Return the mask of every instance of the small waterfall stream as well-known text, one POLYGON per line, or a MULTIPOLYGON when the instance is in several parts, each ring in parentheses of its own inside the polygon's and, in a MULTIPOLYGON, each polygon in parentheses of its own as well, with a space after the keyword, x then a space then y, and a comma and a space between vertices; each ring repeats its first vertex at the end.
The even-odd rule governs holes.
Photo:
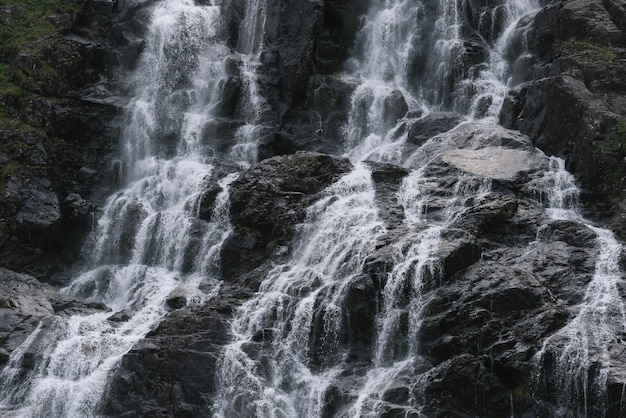
POLYGON ((571 174, 566 171, 564 161, 553 156, 550 160, 550 167, 545 176, 545 189, 547 196, 548 215, 555 220, 571 220, 582 224, 591 230, 596 235, 597 255, 594 274, 579 305, 576 310, 572 320, 564 327, 545 341, 542 350, 537 354, 538 364, 538 382, 539 390, 546 390, 546 382, 550 381, 559 386, 548 389, 557 394, 555 416, 570 417, 604 416, 608 407, 607 390, 607 381, 612 351, 617 347, 624 344, 624 337, 626 330, 626 305, 620 292, 620 285, 624 280, 619 264, 622 246, 611 231, 594 226, 586 221, 577 211, 579 191, 571 174))
POLYGON ((262 50, 265 32, 265 27, 267 0, 251 0, 246 2, 244 15, 237 43, 237 52, 243 62, 240 69, 242 82, 241 94, 243 98, 239 107, 238 118, 242 120, 243 124, 235 133, 236 142, 230 153, 231 158, 240 162, 245 167, 257 161, 258 152, 257 141, 263 129, 263 113, 268 104, 258 91, 257 70, 260 65, 259 56, 262 50))
POLYGON ((341 370, 340 365, 348 354, 340 350, 340 342, 344 340, 347 327, 344 300, 361 273, 365 257, 370 254, 376 240, 386 232, 382 222, 378 219, 370 173, 366 167, 358 165, 355 169, 326 190, 324 197, 309 209, 308 216, 299 233, 301 239, 290 262, 275 267, 261 285, 258 294, 240 308, 233 325, 234 342, 227 347, 220 369, 220 391, 217 404, 217 416, 324 416, 323 399, 328 388, 341 370), (269 347, 261 347, 269 358, 255 358, 255 345, 263 345, 266 338, 269 347), (260 369, 257 362, 266 363, 260 369))
MULTIPOLYGON (((388 275, 382 294, 382 305, 377 320, 377 340, 375 345, 371 371, 367 373, 365 381, 348 416, 381 416, 385 412, 383 399, 404 376, 419 381, 415 376, 428 371, 428 363, 419 356, 418 336, 421 320, 421 312, 425 302, 424 293, 441 285, 442 267, 438 253, 442 231, 460 217, 466 209, 481 202, 491 189, 491 180, 472 176, 460 176, 447 199, 441 218, 429 218, 426 214, 427 202, 433 197, 423 185, 434 180, 426 176, 423 169, 414 171, 404 179, 398 197, 404 208, 406 222, 410 228, 418 226, 424 229, 417 233, 407 249, 397 245, 394 263, 394 267, 388 275)), ((421 402, 411 396, 404 412, 408 416, 419 413, 419 409, 413 407, 421 402)))
POLYGON ((347 75, 361 81, 353 96, 344 138, 346 155, 355 160, 371 159, 397 162, 399 156, 396 147, 406 141, 406 134, 398 134, 398 127, 408 118, 418 118, 432 112, 456 112, 467 119, 478 119, 492 123, 496 122, 511 79, 511 62, 524 53, 524 38, 528 26, 522 21, 539 8, 537 0, 511 1, 498 1, 492 6, 482 7, 479 21, 484 22, 488 14, 499 16, 490 20, 501 22, 497 26, 482 27, 478 32, 485 42, 467 41, 467 33, 481 28, 468 28, 465 19, 467 2, 456 0, 434 2, 422 1, 394 1, 386 0, 371 6, 367 20, 358 36, 354 56, 346 65, 347 75))

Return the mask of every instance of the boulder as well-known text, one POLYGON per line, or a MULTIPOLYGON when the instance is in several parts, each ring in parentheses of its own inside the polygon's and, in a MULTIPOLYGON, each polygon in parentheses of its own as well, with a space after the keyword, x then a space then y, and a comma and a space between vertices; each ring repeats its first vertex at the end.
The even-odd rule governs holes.
POLYGON ((437 135, 450 130, 462 122, 462 118, 459 114, 453 113, 430 113, 409 123, 408 122, 407 141, 414 144, 419 145, 423 144, 425 141, 437 135))
POLYGON ((216 390, 218 363, 222 349, 230 340, 230 320, 236 307, 251 296, 246 292, 229 286, 222 286, 218 294, 203 304, 181 307, 170 312, 155 329, 122 358, 120 365, 107 386, 107 390, 101 401, 102 413, 106 416, 168 417, 175 416, 210 416, 212 412, 212 400, 216 390))

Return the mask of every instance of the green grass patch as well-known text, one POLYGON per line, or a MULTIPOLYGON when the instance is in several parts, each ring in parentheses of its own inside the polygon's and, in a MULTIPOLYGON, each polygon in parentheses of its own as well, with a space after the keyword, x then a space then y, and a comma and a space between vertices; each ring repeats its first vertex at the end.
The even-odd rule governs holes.
MULTIPOLYGON (((0 10, 4 11, 0 16, 2 20, 0 24, 0 94, 7 96, 20 96, 24 93, 22 88, 18 85, 20 76, 6 61, 8 56, 17 48, 28 51, 28 45, 35 41, 45 39, 61 30, 55 25, 54 20, 48 17, 55 14, 72 14, 79 10, 80 6, 76 0, 0 0, 0 10)), ((50 75, 49 79, 54 79, 55 75, 50 75)))
POLYGON ((0 7, 8 8, 9 12, 6 18, 6 24, 0 25, 0 45, 5 52, 10 49, 19 46, 23 45, 59 31, 53 22, 46 17, 56 13, 73 13, 81 7, 74 0, 0 0, 0 7))
POLYGON ((598 149, 600 153, 605 154, 615 154, 619 153, 626 154, 626 120, 621 119, 616 126, 615 134, 599 142, 598 143, 598 149))
MULTIPOLYGON (((589 41, 570 38, 565 43, 568 47, 576 51, 584 54, 591 53, 591 55, 599 56, 602 60, 607 61, 614 61, 616 57, 612 51, 608 49, 594 44, 589 41)), ((589 57, 590 62, 594 57, 589 57)))
POLYGON ((13 73, 11 68, 8 64, 0 62, 0 94, 7 96, 20 96, 23 94, 23 90, 20 87, 13 83, 13 73))
MULTIPOLYGON (((46 140, 47 135, 44 129, 32 125, 21 120, 17 118, 12 117, 3 111, 0 106, 0 129, 12 131, 23 131, 28 132, 41 138, 46 140)), ((5 148, 9 145, 6 143, 2 143, 0 146, 5 152, 10 150, 5 148)))
POLYGON ((2 169, 0 176, 2 182, 5 182, 8 178, 10 176, 14 176, 18 174, 21 169, 21 165, 18 162, 14 161, 10 161, 6 163, 2 169))

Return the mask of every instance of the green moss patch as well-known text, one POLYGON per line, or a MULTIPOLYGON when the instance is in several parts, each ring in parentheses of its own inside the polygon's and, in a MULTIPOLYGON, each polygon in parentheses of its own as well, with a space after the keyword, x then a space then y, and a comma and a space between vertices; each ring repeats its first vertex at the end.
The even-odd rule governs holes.
MULTIPOLYGON (((72 20, 75 13, 81 8, 76 0, 0 0, 0 94, 15 96, 23 94, 19 78, 20 76, 10 64, 8 58, 17 50, 29 50, 29 45, 36 41, 42 41, 63 30, 59 26, 60 22, 72 20), (57 17, 67 15, 65 19, 57 17)), ((48 78, 54 79, 54 75, 48 78)))
POLYGON ((2 168, 0 175, 1 182, 5 182, 9 177, 10 176, 14 176, 18 174, 20 172, 21 168, 20 164, 15 161, 9 161, 9 162, 5 164, 2 168))
POLYGON ((75 1, 69 0, 0 0, 0 7, 6 10, 6 17, 0 26, 0 46, 5 54, 8 49, 27 44, 33 41, 54 33, 58 31, 53 20, 46 17, 56 14, 74 14, 80 7, 75 1))
POLYGON ((565 43, 566 47, 575 51, 586 57, 588 61, 592 61, 597 60, 598 57, 605 61, 614 61, 616 57, 614 52, 609 49, 594 44, 586 40, 581 40, 573 38, 569 38, 565 43))
POLYGON ((7 96, 19 96, 23 94, 22 89, 13 82, 13 73, 11 68, 7 63, 0 62, 0 94, 7 96))
POLYGON ((626 120, 621 120, 616 124, 615 134, 599 142, 598 143, 598 149, 600 153, 605 154, 626 154, 626 120))

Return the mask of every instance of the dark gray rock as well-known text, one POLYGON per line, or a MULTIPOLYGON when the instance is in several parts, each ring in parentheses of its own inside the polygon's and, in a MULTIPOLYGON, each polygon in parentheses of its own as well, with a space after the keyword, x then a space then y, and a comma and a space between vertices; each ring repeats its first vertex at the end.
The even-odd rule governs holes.
POLYGON ((419 337, 423 353, 436 367, 425 376, 426 403, 433 416, 444 416, 461 411, 482 416, 501 416, 495 412, 507 405, 519 414, 529 411, 537 411, 532 395, 536 365, 533 356, 541 350, 543 340, 566 324, 571 314, 570 308, 581 302, 586 285, 594 274, 595 235, 586 227, 575 222, 546 220, 535 203, 509 195, 497 196, 466 211, 454 224, 470 234, 481 249, 481 257, 473 259, 466 268, 457 272, 447 284, 432 291, 427 298, 419 337), (443 393, 444 389, 456 387, 455 379, 467 379, 460 368, 450 369, 457 362, 465 363, 471 357, 477 374, 471 379, 478 393, 443 393), (512 404, 506 401, 512 395, 512 404), (470 404, 473 411, 465 410, 470 404), (430 392, 431 384, 436 392, 430 392), (469 395, 472 400, 462 398, 469 395))
POLYGON ((357 32, 361 25, 360 18, 367 10, 367 3, 356 0, 325 0, 322 27, 315 43, 315 47, 314 60, 317 71, 322 74, 330 73, 338 69, 340 65, 347 56, 347 53, 353 45, 357 32))
POLYGON ((230 341, 229 331, 232 314, 239 304, 251 296, 247 293, 235 288, 223 286, 216 297, 199 306, 183 307, 168 314, 161 322, 155 330, 151 332, 127 354, 123 358, 117 371, 109 383, 107 391, 102 400, 102 413, 106 416, 170 417, 203 416, 210 416, 212 411, 212 397, 215 393, 217 362, 221 354, 221 348, 230 341))
MULTIPOLYGON (((367 8, 367 3, 351 0, 336 0, 318 1, 299 0, 287 3, 271 1, 266 6, 262 49, 259 54, 261 65, 255 68, 260 95, 265 103, 259 123, 270 128, 268 134, 260 142, 259 152, 261 159, 302 150, 336 153, 339 149, 338 140, 341 136, 341 128, 345 122, 352 86, 339 78, 319 76, 336 71, 343 62, 361 24, 360 18, 367 8)), ((240 23, 245 17, 245 8, 242 2, 233 0, 228 6, 227 17, 229 31, 234 48, 240 48, 246 43, 241 40, 240 23)), ((224 87, 226 108, 231 110, 237 106, 238 95, 236 83, 228 81, 224 87)), ((227 69, 236 78, 239 71, 236 57, 228 60, 227 69)))
POLYGON ((252 167, 241 175, 239 179, 232 183, 230 195, 231 202, 230 213, 235 230, 222 246, 222 272, 226 278, 233 279, 257 267, 277 248, 290 242, 296 224, 304 220, 306 209, 318 198, 317 194, 335 181, 342 175, 350 171, 352 167, 349 160, 316 153, 299 152, 292 155, 271 158, 252 167))
POLYGON ((95 207, 83 198, 77 193, 68 194, 63 203, 64 217, 77 229, 90 227, 93 222, 92 216, 95 216, 95 207))
POLYGON ((528 46, 533 57, 527 61, 520 80, 526 81, 511 92, 502 109, 501 120, 503 125, 527 133, 536 145, 548 154, 557 155, 565 159, 568 170, 577 176, 583 189, 582 198, 585 203, 588 215, 600 220, 619 219, 619 203, 624 200, 624 182, 625 174, 623 160, 626 155, 626 137, 622 134, 626 121, 625 105, 626 101, 626 79, 622 70, 626 52, 626 29, 624 22, 626 7, 622 2, 593 0, 589 1, 554 1, 544 7, 535 17, 528 35, 528 46))
POLYGON ((387 228, 392 229, 399 228, 404 220, 404 210, 398 201, 397 195, 403 179, 409 173, 408 169, 390 164, 371 162, 366 162, 371 171, 372 180, 373 180, 376 193, 375 197, 377 206, 379 208, 381 218, 385 221, 387 228))
POLYGON ((342 144, 339 139, 343 137, 343 129, 348 120, 348 112, 350 108, 351 96, 358 85, 356 81, 338 77, 313 75, 308 82, 305 97, 302 103, 294 107, 285 115, 279 135, 295 149, 335 154, 343 151, 342 144))
POLYGON ((41 320, 59 315, 72 315, 89 314, 107 309, 104 305, 84 302, 68 296, 62 295, 49 285, 41 283, 33 277, 8 270, 0 267, 0 367, 5 365, 10 355, 35 329, 41 320))
POLYGON ((423 144, 425 141, 439 134, 450 130, 456 126, 462 121, 462 117, 458 114, 454 113, 430 113, 425 116, 410 122, 408 122, 407 141, 414 144, 419 145, 423 144))
POLYGON ((453 417, 472 416, 495 417, 509 416, 510 409, 506 390, 498 379, 494 377, 487 366, 477 358, 467 354, 454 358, 443 363, 429 372, 427 381, 424 387, 419 390, 427 400, 425 409, 430 417, 453 417))
MULTIPOLYGON (((29 273, 41 278, 47 278, 76 259, 84 233, 89 224, 89 214, 109 191, 105 181, 110 173, 108 157, 118 129, 112 123, 119 109, 94 96, 96 83, 106 90, 100 82, 108 72, 107 64, 113 44, 109 42, 109 27, 115 14, 113 1, 94 0, 90 1, 72 1, 65 6, 73 12, 52 11, 43 18, 57 29, 34 41, 17 42, 9 52, 3 50, 9 78, 21 91, 9 89, 0 94, 0 140, 0 165, 2 169, 0 216, 3 233, 0 254, 3 266, 29 273), (65 198, 75 194, 82 195, 84 202, 65 198), (91 172, 80 171, 87 166, 91 172), (28 100, 21 99, 27 93, 28 100)), ((15 25, 24 17, 22 8, 3 14, 7 25, 15 25)))

